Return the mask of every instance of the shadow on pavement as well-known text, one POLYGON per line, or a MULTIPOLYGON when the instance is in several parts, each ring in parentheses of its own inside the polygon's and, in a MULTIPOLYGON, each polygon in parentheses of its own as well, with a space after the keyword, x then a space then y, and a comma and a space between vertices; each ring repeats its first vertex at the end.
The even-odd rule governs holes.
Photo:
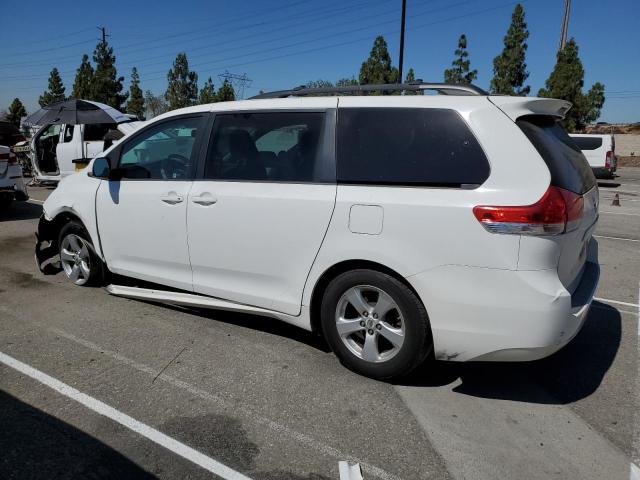
POLYGON ((436 362, 425 365, 398 383, 413 386, 446 386, 459 380, 462 382, 453 388, 454 392, 479 397, 548 404, 567 404, 587 397, 597 390, 603 378, 615 359, 621 340, 621 316, 617 309, 599 302, 595 300, 583 327, 577 336, 564 348, 550 357, 539 361, 511 363, 481 362, 458 363, 452 362, 436 362))
POLYGON ((0 392, 0 479, 151 479, 155 477, 106 444, 66 423, 13 397, 5 392, 0 392))
POLYGON ((599 187, 612 188, 616 188, 621 186, 621 183, 614 181, 606 181, 598 180, 598 182, 597 182, 599 187))
POLYGON ((42 207, 43 206, 27 202, 19 201, 14 201, 9 207, 0 209, 0 222, 9 221, 36 219, 40 217, 42 213, 42 207))

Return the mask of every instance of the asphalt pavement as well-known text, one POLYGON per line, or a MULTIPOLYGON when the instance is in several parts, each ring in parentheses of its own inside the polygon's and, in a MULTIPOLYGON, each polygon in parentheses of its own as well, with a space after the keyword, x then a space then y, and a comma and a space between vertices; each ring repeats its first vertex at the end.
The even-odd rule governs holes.
POLYGON ((365 479, 492 479, 497 478, 630 479, 632 463, 640 464, 638 429, 638 325, 640 278, 640 169, 621 169, 616 180, 600 182, 600 221, 596 232, 602 272, 597 298, 582 331, 566 348, 544 361, 511 364, 435 362, 424 366, 408 378, 394 384, 366 379, 343 368, 322 340, 296 328, 265 318, 220 312, 174 308, 110 296, 102 289, 73 287, 61 276, 43 276, 33 262, 34 232, 48 188, 30 188, 32 200, 0 213, 0 355, 0 409, 0 478, 215 478, 216 464, 253 479, 338 480, 338 461, 347 460, 361 464, 365 479), (16 360, 13 367, 1 361, 3 357, 16 360), (621 206, 611 206, 617 192, 621 206))

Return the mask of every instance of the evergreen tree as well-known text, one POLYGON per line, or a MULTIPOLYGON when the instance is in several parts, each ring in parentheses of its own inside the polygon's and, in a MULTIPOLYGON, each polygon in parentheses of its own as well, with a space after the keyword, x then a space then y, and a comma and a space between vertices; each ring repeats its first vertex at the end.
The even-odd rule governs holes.
POLYGON ((529 35, 524 16, 524 10, 521 4, 517 4, 512 15, 512 20, 504 40, 504 48, 501 54, 494 58, 493 65, 494 76, 491 82, 491 92, 497 94, 526 96, 530 91, 530 86, 523 86, 529 75, 525 61, 525 54, 528 47, 526 41, 529 35))
POLYGON ((12 102, 10 106, 5 115, 5 119, 13 124, 17 127, 19 127, 21 122, 21 118, 26 116, 27 113, 21 101, 16 97, 12 102))
POLYGON ((558 52, 556 64, 554 69, 545 83, 545 88, 539 89, 538 96, 562 99, 571 102, 573 105, 562 122, 563 126, 569 131, 582 130, 588 124, 596 120, 605 101, 604 90, 604 85, 599 82, 595 83, 587 93, 583 95, 584 77, 584 69, 578 55, 578 46, 572 37, 564 48, 558 52))
POLYGON ((335 85, 339 87, 344 86, 350 86, 359 85, 359 83, 357 79, 356 80, 354 76, 350 78, 344 78, 337 80, 335 85))
POLYGON ((170 110, 186 107, 196 104, 198 97, 198 89, 197 84, 198 76, 196 72, 190 71, 187 58, 186 53, 179 53, 176 57, 172 69, 170 69, 167 75, 168 85, 165 95, 170 110))
POLYGON ((90 64, 88 55, 84 54, 82 58, 81 64, 77 71, 73 87, 72 95, 74 98, 92 100, 93 96, 92 84, 94 75, 94 70, 91 64, 90 64))
POLYGON ((387 44, 383 36, 378 36, 375 40, 369 57, 366 61, 362 63, 359 76, 359 81, 361 85, 376 84, 390 84, 397 83, 399 74, 398 69, 392 66, 391 58, 387 48, 387 44))
POLYGON ((451 84, 462 84, 467 85, 472 83, 477 77, 477 70, 470 70, 470 65, 469 54, 467 50, 467 41, 466 37, 463 33, 459 38, 458 42, 458 46, 455 52, 456 59, 452 63, 452 69, 446 69, 444 73, 444 82, 451 84))
POLYGON ((142 91, 140 87, 140 79, 136 67, 132 67, 131 80, 129 92, 129 99, 126 106, 126 113, 136 115, 139 119, 143 119, 145 115, 145 103, 142 91))
MULTIPOLYGON (((415 76, 415 74, 413 68, 409 68, 404 83, 409 83, 414 82, 416 81, 415 76)), ((424 93, 421 91, 411 91, 409 90, 404 92, 405 95, 421 95, 424 93)))
POLYGON ((100 41, 97 45, 93 54, 93 59, 96 65, 92 85, 92 100, 106 104, 118 110, 123 110, 123 104, 127 99, 128 93, 122 94, 123 88, 124 77, 118 77, 115 65, 116 58, 113 52, 113 48, 109 46, 107 42, 100 41))
POLYGON ((200 91, 199 98, 199 104, 206 104, 213 103, 217 101, 214 85, 210 76, 200 91))
POLYGON ((167 105, 165 101, 163 96, 157 96, 153 94, 149 89, 145 93, 145 103, 148 115, 145 117, 152 118, 161 114, 168 110, 167 105))
POLYGON ((48 90, 43 93, 39 98, 39 103, 42 108, 53 103, 65 100, 65 88, 60 77, 58 70, 54 67, 51 71, 48 83, 48 90))
POLYGON ((233 87, 229 81, 225 79, 222 85, 219 89, 216 96, 218 101, 222 102, 225 101, 235 101, 235 92, 233 87))

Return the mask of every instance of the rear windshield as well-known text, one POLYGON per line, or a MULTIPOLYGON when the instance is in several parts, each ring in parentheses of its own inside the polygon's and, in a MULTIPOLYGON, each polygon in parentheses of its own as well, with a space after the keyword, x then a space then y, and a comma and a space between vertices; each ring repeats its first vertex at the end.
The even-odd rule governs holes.
POLYGON ((579 148, 582 150, 595 150, 601 147, 603 142, 601 137, 571 137, 579 148))
POLYGON ((520 118, 516 122, 521 129, 532 143, 544 160, 548 167, 551 175, 551 185, 580 194, 584 194, 596 185, 596 180, 588 163, 582 152, 575 142, 553 118, 548 116, 525 116, 520 118))
POLYGON ((473 188, 483 183, 490 174, 489 163, 480 145, 461 116, 456 111, 444 109, 397 108, 341 108, 338 113, 337 162, 338 182, 356 184, 446 187, 453 188, 473 188))

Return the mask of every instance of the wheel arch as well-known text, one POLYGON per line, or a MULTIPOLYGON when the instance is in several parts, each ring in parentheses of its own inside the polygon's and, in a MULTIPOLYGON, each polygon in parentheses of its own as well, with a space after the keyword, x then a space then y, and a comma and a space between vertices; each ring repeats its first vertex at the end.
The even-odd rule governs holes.
POLYGON ((396 271, 389 267, 373 261, 361 259, 353 259, 339 262, 326 269, 318 278, 313 289, 309 306, 309 310, 311 329, 314 333, 322 334, 322 328, 320 318, 320 312, 322 300, 325 291, 331 281, 341 274, 351 270, 366 269, 384 273, 394 278, 409 288, 423 304, 426 307, 421 297, 411 283, 404 277, 396 271))

